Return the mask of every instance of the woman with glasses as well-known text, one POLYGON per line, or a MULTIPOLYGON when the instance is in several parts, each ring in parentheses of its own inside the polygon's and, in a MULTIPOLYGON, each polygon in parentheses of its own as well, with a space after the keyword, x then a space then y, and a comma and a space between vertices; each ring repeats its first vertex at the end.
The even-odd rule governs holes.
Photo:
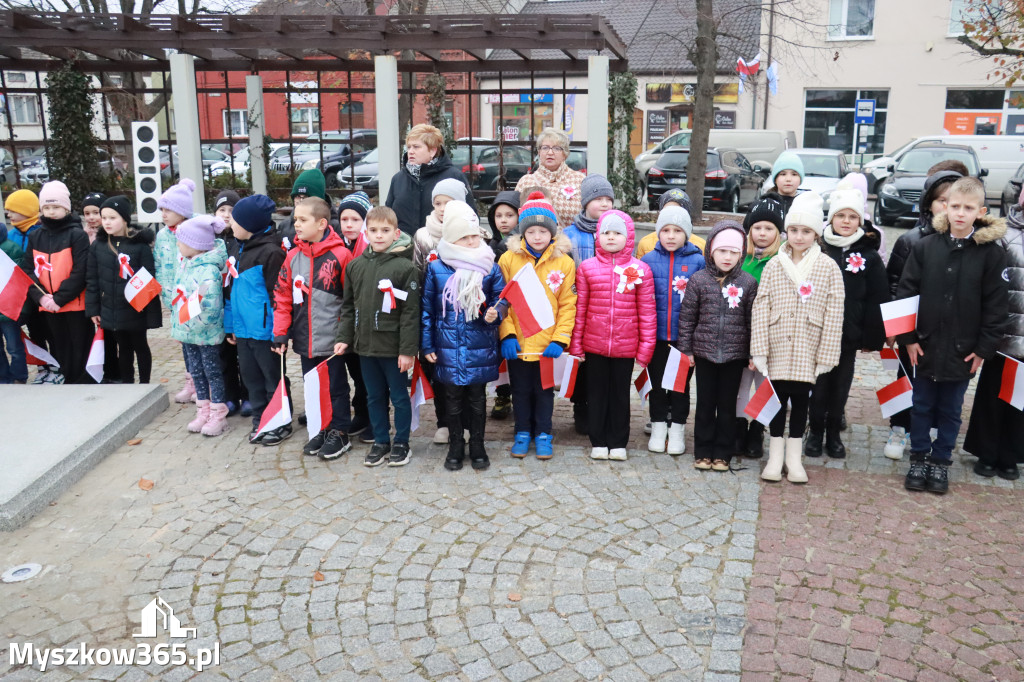
POLYGON ((540 134, 537 140, 540 165, 535 172, 524 175, 516 185, 516 192, 538 187, 546 190, 552 201, 558 220, 558 227, 563 229, 571 225, 582 209, 581 198, 581 184, 586 175, 582 172, 572 170, 566 163, 569 152, 569 140, 564 132, 551 128, 545 128, 540 134))

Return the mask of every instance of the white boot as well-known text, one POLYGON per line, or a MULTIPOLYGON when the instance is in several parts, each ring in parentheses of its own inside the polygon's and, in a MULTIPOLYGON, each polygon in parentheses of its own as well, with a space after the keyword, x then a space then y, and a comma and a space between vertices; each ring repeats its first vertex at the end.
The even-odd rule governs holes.
POLYGON ((648 451, 656 453, 662 453, 666 451, 666 441, 668 426, 666 422, 652 422, 652 430, 648 445, 648 451))
POLYGON ((782 477, 782 471, 785 455, 785 439, 781 437, 771 437, 769 447, 769 457, 766 465, 761 475, 762 480, 776 482, 781 481, 782 477))
POLYGON ((609 449, 606 447, 593 447, 590 455, 592 459, 599 460, 607 460, 609 456, 609 449))
POLYGON ((785 465, 787 472, 787 480, 792 483, 805 483, 809 480, 802 464, 802 438, 788 438, 786 442, 785 453, 785 465))
POLYGON ((609 459, 617 461, 626 461, 628 457, 627 450, 626 448, 613 448, 609 450, 609 459))
POLYGON ((667 452, 671 455, 682 455, 685 451, 685 424, 674 424, 669 428, 668 435, 667 452))

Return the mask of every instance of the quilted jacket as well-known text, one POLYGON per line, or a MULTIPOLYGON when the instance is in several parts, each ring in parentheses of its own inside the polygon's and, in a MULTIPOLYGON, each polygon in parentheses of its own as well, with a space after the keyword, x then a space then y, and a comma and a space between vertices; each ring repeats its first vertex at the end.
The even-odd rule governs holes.
POLYGON ((138 330, 160 328, 162 321, 160 302, 156 297, 139 313, 126 300, 125 289, 128 281, 132 275, 128 272, 128 278, 121 277, 119 257, 126 254, 131 272, 136 272, 143 267, 152 275, 155 268, 151 245, 154 238, 153 230, 143 227, 133 237, 111 237, 101 228, 89 250, 85 310, 87 317, 100 316, 102 329, 111 330, 138 330))
POLYGON ((1012 206, 1007 217, 1007 232, 1004 239, 1007 252, 1007 269, 1006 274, 1009 284, 1009 322, 1006 328, 1006 333, 999 347, 999 351, 1018 359, 1024 359, 1024 213, 1019 206, 1012 206))
POLYGON ((652 269, 654 279, 657 314, 657 340, 662 341, 675 341, 678 335, 678 319, 689 280, 699 271, 705 268, 705 259, 700 249, 693 243, 689 241, 682 247, 674 252, 668 252, 658 241, 652 251, 640 259, 652 269))
POLYGON ((841 269, 845 287, 843 337, 843 347, 856 351, 864 349, 875 351, 881 350, 885 337, 880 305, 890 300, 885 267, 879 254, 880 234, 874 227, 865 224, 865 234, 856 242, 845 249, 825 243, 822 247, 822 252, 834 260, 841 269))
MULTIPOLYGON (((60 308, 59 312, 84 311, 89 240, 81 226, 81 218, 70 213, 62 219, 41 218, 43 227, 29 232, 28 245, 22 257, 22 267, 33 280, 54 297, 54 301, 60 308)), ((28 289, 28 298, 37 305, 43 294, 35 285, 28 289)))
MULTIPOLYGON (((223 319, 224 306, 222 286, 222 272, 227 259, 226 247, 222 239, 216 239, 214 248, 191 259, 183 259, 181 268, 177 276, 175 288, 180 287, 184 296, 188 297, 205 287, 205 293, 202 297, 200 315, 183 324, 179 322, 178 312, 181 302, 173 308, 171 316, 172 325, 171 335, 175 340, 195 345, 218 345, 225 339, 223 319)), ((177 295, 172 290, 172 296, 177 295)))

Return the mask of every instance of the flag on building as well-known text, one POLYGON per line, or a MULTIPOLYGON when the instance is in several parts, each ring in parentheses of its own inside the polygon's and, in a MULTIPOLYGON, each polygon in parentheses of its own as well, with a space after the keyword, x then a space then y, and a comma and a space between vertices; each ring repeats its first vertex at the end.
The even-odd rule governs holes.
POLYGON ((574 390, 580 362, 579 358, 563 353, 562 357, 566 358, 562 372, 557 396, 568 399, 572 397, 574 390))
POLYGON ((750 399, 744 411, 747 416, 767 426, 782 407, 781 403, 770 381, 764 380, 750 399))
POLYGON ((880 358, 883 369, 892 371, 893 370, 898 370, 900 366, 900 362, 897 351, 895 349, 888 347, 884 347, 880 352, 880 358))
POLYGON ((886 336, 893 337, 914 331, 919 307, 920 295, 881 304, 881 310, 885 327, 886 336))
POLYGON ((661 388, 665 390, 681 393, 686 393, 688 386, 687 378, 690 366, 689 360, 687 356, 674 347, 670 346, 669 352, 661 384, 661 388))
POLYGON ((105 345, 103 328, 98 328, 93 339, 85 368, 87 373, 98 383, 102 382, 104 374, 105 345))
POLYGON ((506 300, 514 309, 525 338, 530 337, 555 324, 554 311, 546 293, 545 288, 531 265, 527 264, 522 267, 506 285, 500 294, 500 298, 506 300))
POLYGON ((411 424, 411 432, 415 432, 418 428, 419 424, 419 407, 424 404, 428 399, 432 399, 434 395, 433 391, 417 358, 414 362, 412 381, 410 392, 412 413, 411 424))
POLYGON ((284 377, 282 377, 272 397, 262 415, 259 425, 257 435, 263 434, 281 427, 291 424, 292 418, 290 407, 286 394, 284 377))
POLYGON ((60 367, 59 363, 44 349, 36 344, 22 331, 21 333, 26 352, 26 362, 33 365, 42 366, 60 367))
POLYGON ((330 384, 327 360, 325 360, 303 375, 304 387, 304 399, 306 411, 308 436, 310 440, 329 425, 333 417, 333 412, 330 394, 330 384))
POLYGON ((1024 363, 1004 355, 1004 366, 1002 374, 999 398, 1019 410, 1024 411, 1024 363))
POLYGON ((913 388, 908 376, 903 376, 879 390, 876 393, 880 405, 883 418, 888 418, 897 413, 912 407, 913 388))
POLYGON ((20 316, 22 308, 26 299, 28 290, 32 283, 28 275, 4 252, 0 250, 0 313, 14 320, 20 316))
POLYGON ((642 405, 646 403, 646 399, 652 388, 652 383, 649 376, 648 368, 645 367, 634 381, 634 385, 641 399, 642 405))
POLYGON ((138 271, 131 277, 125 286, 125 296, 130 305, 138 312, 142 312, 145 308, 161 291, 161 287, 152 275, 145 267, 140 267, 138 271))

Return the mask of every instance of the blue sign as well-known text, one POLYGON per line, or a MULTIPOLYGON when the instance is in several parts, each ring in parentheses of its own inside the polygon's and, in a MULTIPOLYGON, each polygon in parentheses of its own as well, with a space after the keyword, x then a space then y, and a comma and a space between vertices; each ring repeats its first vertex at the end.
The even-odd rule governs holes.
POLYGON ((520 94, 520 103, 527 103, 531 102, 538 103, 553 103, 554 99, 553 93, 544 93, 537 92, 530 94, 520 94))
POLYGON ((875 124, 875 114, 876 100, 872 99, 857 99, 856 104, 855 123, 871 125, 875 124))

